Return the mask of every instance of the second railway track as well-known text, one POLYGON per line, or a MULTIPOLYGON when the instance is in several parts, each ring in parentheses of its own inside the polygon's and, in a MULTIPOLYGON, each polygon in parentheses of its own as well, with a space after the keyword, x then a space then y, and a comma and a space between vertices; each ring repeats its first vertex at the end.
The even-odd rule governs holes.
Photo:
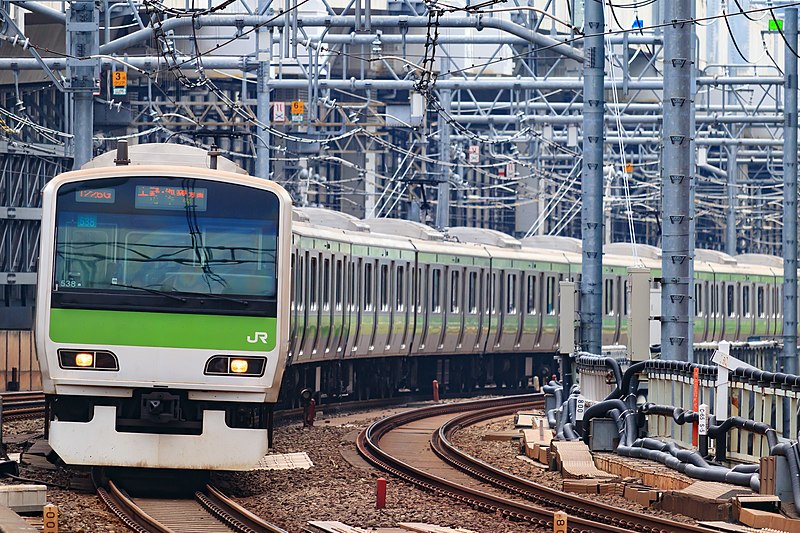
POLYGON ((108 481, 107 488, 102 487, 98 489, 98 494, 104 502, 130 529, 139 533, 287 533, 283 529, 253 514, 209 484, 204 490, 196 491, 193 498, 141 497, 133 497, 112 481, 108 481))
POLYGON ((521 396, 444 405, 404 412, 376 422, 359 435, 357 446, 364 457, 378 467, 426 489, 445 494, 480 508, 543 528, 552 528, 553 510, 565 510, 569 515, 569 532, 613 533, 628 531, 648 533, 690 533, 711 532, 709 529, 623 509, 586 499, 574 494, 559 491, 497 469, 455 448, 448 439, 454 430, 480 421, 512 413, 522 407, 543 406, 540 395, 521 396))

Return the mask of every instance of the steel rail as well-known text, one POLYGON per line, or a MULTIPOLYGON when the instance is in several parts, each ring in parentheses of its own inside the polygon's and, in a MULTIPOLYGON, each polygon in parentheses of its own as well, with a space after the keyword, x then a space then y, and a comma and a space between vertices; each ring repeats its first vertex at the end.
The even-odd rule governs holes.
MULTIPOLYGON (((184 518, 186 529, 170 527, 151 515, 146 508, 118 487, 113 481, 108 480, 108 490, 102 487, 98 488, 98 495, 114 514, 128 527, 138 533, 179 533, 196 531, 195 527, 205 518, 198 516, 198 520, 192 521, 187 513, 197 512, 198 507, 217 521, 220 527, 238 533, 287 533, 284 529, 272 524, 252 513, 211 485, 205 486, 205 492, 196 491, 193 498, 165 500, 160 498, 155 499, 163 512, 165 508, 184 518)), ((142 498, 140 502, 147 502, 148 498, 142 498)))
POLYGON ((504 406, 459 415, 445 423, 430 438, 431 447, 439 457, 461 470, 483 481, 521 495, 533 502, 546 506, 565 510, 571 516, 580 516, 593 520, 600 520, 625 529, 646 533, 695 533, 712 531, 707 528, 678 522, 626 509, 619 509, 607 504, 583 498, 577 495, 557 490, 499 469, 458 449, 449 439, 458 430, 483 421, 514 413, 513 409, 504 406))
MULTIPOLYGON (((516 409, 525 404, 529 405, 533 402, 538 406, 542 405, 542 395, 526 395, 499 399, 483 400, 423 408, 394 415, 383 419, 373 424, 359 434, 356 447, 365 459, 380 468, 427 490, 446 495, 480 509, 499 514, 505 517, 545 528, 553 528, 553 511, 521 501, 512 500, 507 497, 468 487, 433 474, 391 455, 382 449, 379 444, 382 437, 401 426, 426 418, 492 407, 506 406, 516 409)), ((578 517, 569 517, 569 533, 620 533, 628 530, 578 517)))

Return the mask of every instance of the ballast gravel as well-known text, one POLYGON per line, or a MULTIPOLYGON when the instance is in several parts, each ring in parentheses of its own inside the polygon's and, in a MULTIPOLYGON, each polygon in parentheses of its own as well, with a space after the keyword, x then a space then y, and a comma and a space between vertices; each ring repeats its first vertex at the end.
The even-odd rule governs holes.
MULTIPOLYGON (((363 528, 394 527, 400 522, 422 522, 481 532, 509 532, 546 531, 478 510, 444 496, 424 491, 406 482, 372 468, 357 457, 354 438, 369 423, 394 411, 381 410, 323 418, 312 428, 302 428, 299 422, 281 423, 275 430, 275 452, 280 453, 306 452, 315 466, 307 470, 282 470, 212 474, 212 482, 253 512, 291 532, 302 532, 310 520, 335 520, 363 528), (376 485, 379 476, 388 480, 386 509, 375 509, 376 485)), ((517 458, 519 445, 508 441, 485 441, 482 436, 487 432, 513 430, 513 419, 508 417, 490 421, 461 430, 454 437, 454 443, 463 450, 498 467, 560 490, 562 480, 560 474, 535 467, 517 458)), ((112 533, 128 531, 127 527, 115 517, 95 493, 49 486, 48 502, 58 505, 60 514, 60 533, 112 533)), ((77 468, 45 469, 23 465, 20 476, 65 487, 88 481, 89 470, 77 468)), ((619 507, 687 522, 692 519, 645 508, 618 496, 605 495, 588 497, 619 507)), ((2 426, 6 435, 34 434, 42 431, 42 420, 9 421, 2 426)), ((0 483, 14 483, 6 477, 0 483)))

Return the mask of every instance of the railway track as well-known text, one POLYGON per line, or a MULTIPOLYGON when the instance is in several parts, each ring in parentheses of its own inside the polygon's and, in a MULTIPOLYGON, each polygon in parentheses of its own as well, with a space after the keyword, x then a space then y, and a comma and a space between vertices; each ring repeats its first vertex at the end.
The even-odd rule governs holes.
POLYGON ((476 507, 552 531, 554 510, 565 510, 569 515, 570 532, 609 533, 632 531, 647 533, 707 533, 713 530, 614 507, 553 489, 497 469, 455 448, 448 437, 458 429, 484 420, 510 414, 524 407, 543 407, 543 398, 539 395, 520 396, 436 406, 401 413, 376 422, 360 434, 357 443, 360 453, 375 465, 423 488, 445 494, 476 507), (518 496, 509 498, 509 492, 518 496))
POLYGON ((256 516, 209 484, 204 490, 195 492, 193 498, 163 498, 133 497, 119 487, 112 481, 108 481, 107 488, 98 488, 98 494, 105 504, 132 530, 138 533, 231 533, 287 533, 283 529, 256 516))
POLYGON ((45 409, 45 397, 43 392, 39 391, 20 391, 18 392, 7 392, 0 394, 0 398, 2 401, 2 414, 3 420, 13 420, 43 416, 45 409))

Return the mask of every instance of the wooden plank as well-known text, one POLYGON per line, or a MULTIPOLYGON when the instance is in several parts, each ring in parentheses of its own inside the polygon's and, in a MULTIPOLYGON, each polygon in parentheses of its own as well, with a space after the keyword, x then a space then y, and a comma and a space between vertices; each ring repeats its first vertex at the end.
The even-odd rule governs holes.
POLYGON ((19 365, 19 382, 20 390, 31 390, 32 375, 31 358, 32 354, 31 341, 31 335, 30 331, 21 331, 19 337, 19 352, 17 361, 19 365))

